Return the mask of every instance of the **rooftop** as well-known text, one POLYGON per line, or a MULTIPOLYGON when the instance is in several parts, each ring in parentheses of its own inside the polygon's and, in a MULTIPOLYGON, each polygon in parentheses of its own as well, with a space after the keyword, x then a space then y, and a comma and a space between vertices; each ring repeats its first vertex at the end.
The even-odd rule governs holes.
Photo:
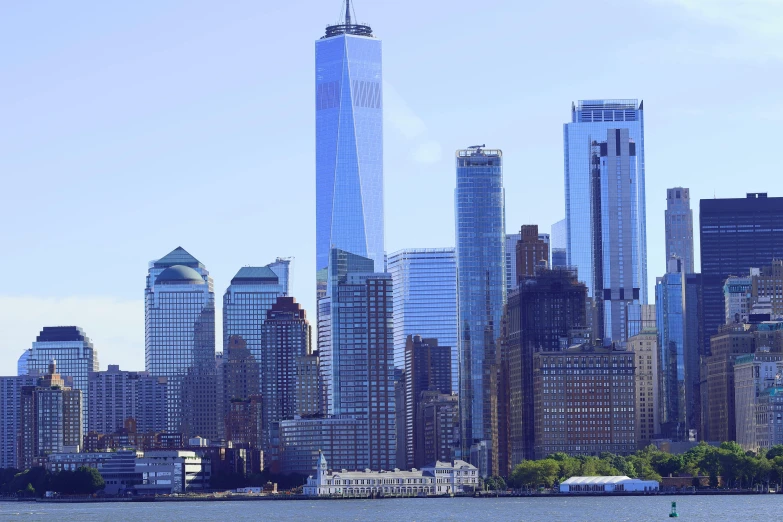
POLYGON ((263 267, 242 267, 237 273, 231 281, 231 285, 240 284, 279 284, 279 278, 272 269, 267 266, 263 267))
POLYGON ((179 265, 187 266, 193 268, 205 268, 204 265, 180 246, 175 249, 165 256, 153 262, 153 266, 157 268, 164 268, 179 265))
POLYGON ((203 277, 197 271, 190 267, 181 265, 175 265, 165 269, 159 274, 155 280, 155 284, 205 284, 203 277))
POLYGON ((54 327, 44 327, 36 338, 36 342, 65 342, 82 341, 89 344, 90 340, 85 334, 82 328, 75 326, 56 326, 54 327))
POLYGON ((341 12, 340 18, 337 24, 327 26, 325 35, 321 38, 323 39, 345 34, 360 36, 373 37, 372 30, 370 26, 364 23, 357 24, 353 22, 355 15, 349 0, 344 0, 343 4, 344 8, 341 12))

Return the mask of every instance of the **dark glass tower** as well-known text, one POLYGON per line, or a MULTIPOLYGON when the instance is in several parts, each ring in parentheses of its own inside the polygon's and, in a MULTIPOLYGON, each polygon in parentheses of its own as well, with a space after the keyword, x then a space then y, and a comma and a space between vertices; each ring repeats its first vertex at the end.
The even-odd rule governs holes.
POLYGON ((491 457, 493 421, 492 408, 495 393, 489 379, 495 370, 497 339, 500 333, 500 321, 506 296, 505 265, 505 202, 502 175, 502 151, 476 146, 456 151, 456 187, 455 191, 456 249, 458 284, 458 303, 460 370, 460 388, 459 392, 463 459, 473 452, 473 464, 478 466, 482 474, 486 474, 491 457))
POLYGON ((725 322, 725 309, 723 286, 728 275, 746 275, 751 267, 769 266, 773 259, 783 258, 783 197, 769 198, 766 193, 751 193, 745 198, 700 200, 700 232, 701 266, 703 286, 703 345, 709 350, 710 336, 716 334, 719 326, 725 322))
POLYGON ((327 267, 331 247, 372 259, 375 271, 384 272, 383 171, 382 69, 381 41, 374 38, 370 26, 354 23, 349 0, 345 4, 344 18, 337 24, 328 26, 325 35, 316 42, 316 67, 315 90, 316 130, 316 260, 319 271, 327 267))

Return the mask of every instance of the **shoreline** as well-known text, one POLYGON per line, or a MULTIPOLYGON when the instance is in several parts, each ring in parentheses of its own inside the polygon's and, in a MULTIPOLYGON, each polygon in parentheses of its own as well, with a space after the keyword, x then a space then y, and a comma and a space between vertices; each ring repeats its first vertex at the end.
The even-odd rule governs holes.
POLYGON ((688 496, 700 496, 772 495, 776 494, 753 491, 694 491, 690 492, 670 491, 653 493, 637 492, 615 492, 609 493, 591 492, 562 494, 556 493, 532 493, 491 495, 487 494, 480 495, 428 496, 334 496, 274 495, 242 495, 238 494, 222 496, 184 496, 172 497, 166 496, 144 497, 75 498, 37 498, 33 499, 25 498, 16 499, 12 498, 1 498, 0 502, 47 503, 59 504, 80 503, 99 503, 202 502, 268 501, 296 501, 359 500, 424 499, 465 498, 486 499, 515 498, 582 498, 586 497, 595 498, 629 497, 688 496))

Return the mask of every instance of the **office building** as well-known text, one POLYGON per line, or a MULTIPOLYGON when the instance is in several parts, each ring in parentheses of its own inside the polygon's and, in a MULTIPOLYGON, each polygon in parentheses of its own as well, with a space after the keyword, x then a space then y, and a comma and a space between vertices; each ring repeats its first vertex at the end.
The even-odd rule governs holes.
POLYGON ((407 337, 411 335, 438 339, 440 346, 450 346, 452 350, 452 392, 458 392, 459 364, 457 334, 457 283, 455 250, 451 248, 434 248, 432 249, 405 249, 392 253, 388 260, 388 271, 392 277, 394 292, 393 320, 394 324, 394 352, 395 368, 404 369, 404 354, 407 337))
MULTIPOLYGON (((503 186, 501 151, 476 146, 456 151, 456 174, 457 180, 455 192, 456 246, 459 321, 458 342, 460 357, 460 383, 459 394, 462 429, 462 455, 469 455, 472 446, 485 449, 487 454, 477 457, 486 462, 491 462, 491 439, 494 426, 492 408, 495 393, 489 381, 490 376, 496 371, 497 339, 500 334, 500 322, 506 297, 505 264, 505 196, 503 186)), ((480 468, 483 477, 489 470, 480 468)))
POLYGON ((711 353, 703 359, 702 366, 704 391, 702 392, 703 412, 702 428, 704 432, 699 438, 703 440, 728 441, 736 441, 734 373, 733 367, 737 357, 754 352, 755 340, 751 325, 743 324, 723 325, 720 331, 711 337, 711 353))
POLYGON ((20 411, 22 387, 35 387, 39 377, 34 375, 0 376, 0 468, 15 468, 17 464, 18 435, 20 430, 20 411))
POLYGON ((658 334, 657 330, 648 328, 643 330, 638 334, 630 338, 628 344, 628 350, 634 353, 634 365, 636 369, 635 393, 636 399, 635 412, 636 442, 639 449, 646 448, 655 437, 660 433, 659 398, 659 357, 658 334))
POLYGON ((167 382, 165 377, 152 376, 145 372, 121 371, 118 365, 109 365, 107 371, 89 372, 88 383, 89 390, 87 402, 89 407, 88 420, 85 431, 106 434, 114 433, 123 429, 129 419, 133 419, 137 431, 141 433, 153 433, 165 431, 167 427, 166 411, 167 407, 167 382))
POLYGON ((88 467, 97 469, 104 480, 105 484, 103 491, 106 495, 115 495, 132 492, 137 484, 141 483, 141 474, 135 472, 136 459, 143 456, 141 452, 134 450, 121 449, 116 451, 106 452, 72 453, 57 453, 48 455, 44 465, 47 470, 52 473, 58 473, 66 470, 75 471, 80 467, 88 467))
POLYGON ((140 495, 169 495, 209 489, 211 473, 210 460, 201 458, 193 451, 178 450, 170 451, 145 451, 144 456, 136 459, 135 472, 141 475, 141 483, 135 485, 136 492, 140 495))
POLYGON ((17 469, 29 469, 38 457, 65 451, 78 451, 82 443, 82 402, 81 391, 67 386, 61 375, 57 373, 56 361, 52 360, 49 365, 47 373, 41 377, 34 386, 22 386, 20 397, 18 447, 17 454, 17 469))
POLYGON ((776 386, 780 381, 780 371, 783 367, 783 356, 779 353, 770 353, 766 347, 757 347, 757 351, 752 354, 742 355, 736 358, 734 365, 734 393, 736 442, 746 451, 758 452, 760 445, 757 431, 757 416, 758 402, 764 390, 776 386))
POLYGON ((751 267, 749 276, 729 276, 726 280, 723 287, 723 291, 725 311, 725 324, 738 323, 746 323, 749 319, 749 315, 753 301, 752 298, 753 274, 758 275, 759 270, 751 267))
POLYGON ((213 411, 217 390, 209 389, 215 373, 215 305, 212 279, 203 264, 179 246, 162 258, 150 263, 145 290, 145 370, 152 376, 167 377, 167 431, 172 432, 186 431, 184 413, 200 417, 187 419, 188 429, 199 430, 204 427, 210 434, 218 429, 210 424, 217 423, 217 411, 214 418, 202 418, 213 411), (188 376, 188 408, 185 407, 184 383, 188 376))
MULTIPOLYGON (((320 452, 331 457, 331 462, 335 469, 362 470, 368 467, 366 424, 362 419, 348 415, 340 415, 321 418, 301 418, 297 416, 280 422, 280 439, 282 451, 282 472, 288 474, 293 473, 303 475, 311 474, 316 468, 317 460, 320 452)), ((393 469, 393 467, 387 467, 383 469, 393 469)))
MULTIPOLYGON (((223 297, 223 340, 224 352, 231 336, 240 336, 260 369, 263 353, 262 340, 262 330, 268 312, 279 297, 288 295, 289 289, 285 282, 290 278, 288 269, 290 265, 278 258, 277 262, 261 267, 242 267, 233 278, 223 297)), ((262 394, 262 376, 258 382, 259 388, 252 393, 262 394)))
POLYGON ((555 352, 538 352, 533 355, 535 420, 535 458, 539 459, 556 452, 563 452, 570 455, 599 455, 603 452, 625 455, 635 452, 637 448, 635 437, 635 370, 634 353, 629 351, 614 351, 589 345, 576 345, 563 351, 555 352))
POLYGON ((82 404, 83 425, 87 425, 89 408, 88 376, 90 372, 98 371, 99 367, 97 352, 92 343, 81 328, 74 326, 43 327, 33 344, 27 359, 27 372, 45 374, 52 360, 57 361, 57 368, 62 376, 73 379, 71 386, 81 392, 82 404))
POLYGON ((226 432, 225 436, 226 440, 236 444, 252 442, 254 439, 248 435, 248 419, 253 417, 251 410, 260 409, 261 405, 251 404, 251 397, 260 397, 259 393, 260 387, 259 365, 248 349, 246 343, 240 335, 231 335, 225 350, 221 367, 222 411, 226 432))
POLYGON ((704 353, 700 328, 701 298, 701 280, 699 274, 687 274, 682 272, 683 266, 678 258, 670 258, 668 265, 668 273, 656 280, 656 317, 661 349, 659 354, 661 415, 660 424, 663 436, 678 441, 688 441, 692 430, 697 431, 700 427, 700 385, 701 379, 700 358, 704 353))
POLYGON ((590 159, 592 168, 590 172, 591 196, 593 294, 599 314, 595 339, 603 341, 604 346, 616 345, 620 347, 624 346, 629 334, 627 327, 629 318, 640 313, 640 306, 647 304, 646 253, 646 237, 644 217, 644 192, 643 159, 636 154, 641 152, 630 129, 617 127, 591 134, 590 159))
POLYGON ((436 391, 441 394, 450 394, 452 378, 451 373, 451 347, 438 345, 438 339, 424 339, 420 336, 408 336, 405 353, 405 441, 406 463, 404 467, 417 467, 414 462, 418 443, 416 435, 418 430, 417 413, 422 393, 426 391, 436 391))
POLYGON ((419 468, 438 460, 443 461, 452 459, 460 444, 459 429, 459 406, 458 397, 455 393, 447 394, 436 391, 422 391, 416 406, 416 419, 414 461, 414 467, 419 468))
POLYGON ((282 420, 292 418, 296 412, 297 387, 296 374, 296 359, 310 354, 310 327, 305 312, 293 297, 279 297, 267 313, 267 317, 262 328, 262 347, 261 372, 263 407, 264 450, 266 462, 279 460, 279 437, 272 436, 279 431, 278 423, 282 420))
POLYGON ((396 461, 396 417, 392 317, 393 303, 392 280, 390 274, 373 272, 374 260, 333 248, 329 265, 327 296, 319 300, 319 352, 321 373, 327 401, 325 408, 328 419, 295 419, 280 422, 280 439, 283 452, 283 469, 309 472, 315 464, 316 453, 320 448, 334 461, 345 465, 345 469, 392 469, 396 461), (340 441, 328 440, 331 430, 337 430, 340 441), (346 454, 341 444, 350 439, 351 448, 346 454))
MULTIPOLYGON (((646 212, 644 154, 644 118, 643 103, 636 100, 584 100, 572 105, 571 122, 564 124, 565 195, 567 239, 567 265, 577 268, 579 280, 586 283, 590 297, 602 299, 608 289, 613 303, 616 298, 621 302, 632 298, 632 291, 637 288, 639 304, 647 304, 646 241, 646 212), (608 243, 602 244, 603 235, 598 219, 607 222, 608 243), (630 182, 618 186, 612 176, 616 177, 618 173, 630 182), (603 276, 604 271, 611 273, 604 281, 594 281, 595 275, 603 276), (603 271, 594 266, 595 260, 603 260, 603 271), (600 177, 603 170, 604 184, 594 183, 600 177), (624 256, 622 266, 618 266, 619 255, 624 256), (602 155, 601 142, 607 150, 602 155), (621 288, 624 294, 622 299, 618 296, 621 288), (600 198, 602 205, 596 205, 600 198)), ((619 329, 618 306, 614 306, 613 325, 619 329)))
POLYGON ((316 349, 311 354, 298 357, 295 362, 296 374, 296 415, 305 417, 310 416, 319 415, 323 413, 323 384, 320 372, 320 362, 319 353, 316 349))
MULTIPOLYGON (((518 283, 520 278, 535 275, 537 269, 543 267, 549 267, 549 247, 548 236, 543 234, 538 234, 538 225, 523 225, 519 235, 519 239, 515 245, 513 251, 515 255, 514 263, 515 269, 512 275, 513 279, 511 284, 507 281, 507 288, 515 289, 518 283)), ((505 255, 508 257, 508 250, 505 255)))
POLYGON ((665 213, 666 261, 674 257, 682 260, 682 273, 694 273, 693 218, 690 202, 689 189, 681 187, 667 189, 667 206, 665 213))
POLYGON ((767 388, 760 393, 756 401, 755 419, 757 452, 764 455, 772 446, 783 444, 783 426, 779 421, 783 416, 783 387, 779 383, 774 386, 767 388))
POLYGON ((729 275, 741 276, 747 274, 751 267, 769 266, 774 259, 783 259, 783 229, 778 226, 783 219, 783 198, 767 197, 767 193, 749 193, 746 198, 718 199, 700 199, 700 231, 701 271, 703 279, 703 298, 704 302, 703 331, 706 347, 710 337, 718 332, 718 327, 725 323, 725 305, 723 293, 724 284, 729 275))
POLYGON ((28 349, 23 351, 19 358, 17 362, 17 376, 28 375, 28 361, 30 354, 32 350, 28 349))
POLYGON ((567 233, 566 220, 562 219, 551 226, 551 239, 550 243, 551 259, 551 266, 554 268, 568 266, 567 249, 567 233))
POLYGON ((550 352, 567 348, 574 342, 581 342, 575 337, 590 335, 586 330, 587 289, 584 283, 577 281, 575 272, 564 268, 539 270, 536 276, 528 277, 521 280, 518 290, 509 296, 505 317, 506 332, 503 341, 508 369, 508 384, 500 387, 507 390, 507 400, 510 470, 523 460, 534 458, 533 447, 535 433, 534 426, 533 353, 538 352, 550 352))
POLYGON ((382 68, 381 41, 375 38, 369 26, 355 23, 347 2, 345 14, 337 24, 328 26, 325 35, 315 43, 316 207, 316 269, 320 270, 327 267, 330 260, 330 250, 334 248, 372 259, 374 264, 373 272, 385 272, 384 259, 382 68))
MULTIPOLYGON (((235 397, 228 400, 228 412, 225 418, 225 438, 233 447, 257 450, 262 450, 264 443, 264 428, 262 411, 263 401, 261 395, 252 395, 244 397, 235 397)), ((272 472, 279 472, 275 467, 272 472)))
POLYGON ((775 319, 783 317, 783 260, 779 259, 773 259, 769 265, 762 266, 759 270, 755 270, 751 269, 752 278, 751 295, 751 306, 766 302, 770 308, 770 315, 775 319))

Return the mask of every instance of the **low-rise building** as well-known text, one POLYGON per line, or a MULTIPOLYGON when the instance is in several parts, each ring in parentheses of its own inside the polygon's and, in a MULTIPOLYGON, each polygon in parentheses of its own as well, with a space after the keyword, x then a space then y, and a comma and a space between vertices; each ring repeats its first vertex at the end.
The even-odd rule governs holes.
POLYGON ((437 462, 419 469, 414 468, 409 471, 394 470, 390 471, 349 471, 345 470, 337 471, 329 470, 325 455, 320 452, 316 473, 308 478, 307 483, 304 487, 304 494, 311 496, 362 496, 371 495, 392 496, 445 495, 474 491, 478 486, 478 468, 461 460, 455 460, 451 462, 437 462))
POLYGON ((773 445, 783 444, 783 387, 778 385, 766 389, 761 392, 756 401, 755 411, 756 443, 759 453, 763 454, 770 449, 773 445))
POLYGON ((150 495, 180 493, 208 489, 211 472, 210 461, 201 458, 192 451, 151 451, 145 453, 144 457, 136 459, 135 471, 141 474, 141 483, 135 486, 136 491, 140 494, 150 495))
POLYGON ((133 450, 120 450, 109 452, 81 453, 57 453, 48 455, 44 465, 48 471, 55 473, 65 470, 73 471, 81 467, 88 467, 97 469, 105 482, 104 492, 109 495, 116 495, 131 490, 142 481, 141 474, 136 471, 136 459, 144 454, 133 450))
POLYGON ((592 476, 582 477, 574 476, 562 482, 559 487, 561 493, 581 493, 588 492, 592 493, 599 492, 603 493, 616 492, 647 492, 658 491, 659 487, 659 482, 651 480, 632 479, 626 476, 592 476))

